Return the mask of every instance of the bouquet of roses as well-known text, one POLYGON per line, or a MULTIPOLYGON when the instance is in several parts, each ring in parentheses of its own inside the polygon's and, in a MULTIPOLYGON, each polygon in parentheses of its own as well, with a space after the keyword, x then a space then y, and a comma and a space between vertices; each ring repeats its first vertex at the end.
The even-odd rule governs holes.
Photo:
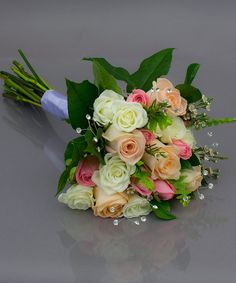
MULTIPOLYGON (((141 217, 142 222, 146 220, 145 216, 152 212, 159 218, 168 220, 176 217, 171 213, 170 200, 175 198, 184 206, 188 205, 196 192, 201 200, 205 196, 199 192, 200 187, 214 188, 209 179, 218 177, 219 170, 206 165, 210 162, 216 163, 218 159, 224 159, 215 149, 197 145, 192 130, 225 123, 236 122, 236 118, 213 119, 207 115, 212 99, 205 96, 192 83, 199 68, 199 64, 193 63, 188 66, 184 82, 175 86, 163 76, 167 75, 171 64, 173 49, 169 48, 156 53, 143 61, 136 72, 131 74, 123 68, 113 66, 102 58, 83 58, 92 62, 95 80, 93 84, 87 80, 77 83, 66 79, 67 89, 67 97, 52 89, 35 71, 21 50, 18 51, 31 72, 26 71, 23 65, 14 60, 12 70, 14 74, 2 71, 0 75, 4 82, 3 96, 40 107, 59 118, 68 122, 76 132, 78 136, 69 142, 65 151, 65 169, 59 180, 57 193, 59 201, 74 209, 92 209, 95 216, 117 218, 124 217, 128 218, 141 217), (116 80, 122 81, 127 84, 126 91, 122 91, 116 80), (68 183, 72 184, 66 192, 62 192, 68 183)), ((114 219, 114 224, 118 225, 118 219, 114 219)))

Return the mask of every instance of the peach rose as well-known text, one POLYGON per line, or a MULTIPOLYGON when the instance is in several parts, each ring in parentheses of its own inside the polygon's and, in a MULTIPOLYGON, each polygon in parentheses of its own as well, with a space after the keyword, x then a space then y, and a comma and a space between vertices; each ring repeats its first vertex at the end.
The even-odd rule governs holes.
POLYGON ((160 91, 158 92, 161 92, 168 88, 171 89, 174 87, 172 83, 167 79, 165 78, 158 78, 157 80, 153 82, 153 89, 158 90, 160 91))
POLYGON ((182 97, 181 98, 181 105, 179 109, 178 115, 181 116, 185 115, 186 113, 186 111, 188 103, 186 99, 182 97))
POLYGON ((156 103, 166 101, 168 101, 171 107, 167 110, 167 113, 171 116, 181 116, 186 114, 187 102, 184 98, 182 98, 178 89, 174 88, 173 84, 167 79, 163 78, 160 78, 153 82, 153 87, 152 91, 149 91, 148 94, 149 94, 151 98, 151 102, 156 101, 156 103))
POLYGON ((151 102, 152 104, 155 100, 156 103, 165 101, 166 99, 166 91, 167 89, 171 89, 174 87, 173 85, 168 79, 164 78, 158 78, 157 80, 152 82, 153 88, 152 86, 152 90, 148 91, 148 96, 149 94, 151 102))
POLYGON ((192 155, 192 151, 189 145, 184 142, 181 140, 174 140, 173 143, 173 145, 177 146, 179 150, 179 154, 178 155, 181 159, 185 160, 189 159, 192 155))
POLYGON ((112 218, 116 218, 122 216, 122 210, 125 204, 127 204, 129 197, 126 193, 122 192, 123 193, 117 193, 110 195, 109 195, 102 189, 98 187, 94 187, 94 195, 96 204, 93 208, 93 211, 95 216, 99 216, 103 218, 111 217, 112 218))
POLYGON ((149 169, 151 172, 151 176, 154 180, 159 178, 162 179, 173 179, 177 180, 180 176, 180 171, 181 167, 180 160, 178 156, 178 152, 179 153, 177 148, 173 146, 166 146, 156 139, 153 145, 154 145, 158 148, 159 148, 159 155, 157 152, 156 157, 148 153, 145 153, 142 159, 145 164, 149 169), (160 154, 161 152, 162 154, 161 156, 160 154))
POLYGON ((187 102, 184 98, 182 98, 178 89, 172 88, 174 89, 169 89, 163 90, 166 92, 165 97, 166 95, 166 99, 169 103, 171 107, 169 109, 168 107, 167 113, 171 116, 181 116, 186 114, 187 102))
POLYGON ((167 182, 162 180, 156 180, 154 181, 155 187, 155 193, 156 191, 158 195, 161 200, 169 200, 173 198, 175 194, 175 190, 173 186, 167 182))
POLYGON ((150 131, 146 129, 140 129, 140 130, 144 137, 146 141, 146 144, 149 144, 155 140, 155 135, 150 131))
POLYGON ((146 107, 148 107, 150 104, 150 98, 147 94, 147 93, 140 89, 134 89, 131 94, 127 97, 127 101, 130 102, 136 102, 141 104, 146 107))
POLYGON ((110 153, 116 153, 119 155, 120 159, 127 163, 127 164, 132 165, 136 164, 142 157, 144 153, 145 149, 145 144, 146 142, 144 137, 142 133, 138 130, 134 130, 133 132, 129 133, 118 131, 112 124, 103 135, 103 136, 108 142, 106 148, 106 150, 110 153))

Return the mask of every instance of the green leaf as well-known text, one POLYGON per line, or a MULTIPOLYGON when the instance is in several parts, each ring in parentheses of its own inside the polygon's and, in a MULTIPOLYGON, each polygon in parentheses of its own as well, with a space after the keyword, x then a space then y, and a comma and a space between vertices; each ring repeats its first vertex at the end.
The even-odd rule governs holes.
POLYGON ((208 182, 207 182, 206 178, 203 177, 201 184, 204 188, 205 187, 208 186, 208 182))
POLYGON ((97 136, 98 140, 104 138, 102 136, 104 132, 103 128, 98 128, 96 134, 96 138, 97 136))
POLYGON ((146 109, 148 116, 149 121, 147 127, 148 125, 148 129, 153 132, 156 132, 157 126, 158 124, 161 130, 163 130, 172 124, 172 120, 166 113, 165 115, 165 110, 169 107, 167 103, 166 102, 162 103, 161 102, 157 104, 153 103, 148 109, 146 109))
POLYGON ((70 141, 68 144, 64 153, 64 161, 67 167, 68 166, 70 165, 72 161, 72 157, 74 149, 74 144, 70 141))
POLYGON ((71 184, 76 183, 75 176, 77 170, 77 166, 73 167, 72 167, 70 171, 68 179, 71 184))
POLYGON ((168 180, 169 183, 173 185, 176 191, 176 197, 185 208, 189 203, 191 198, 191 193, 188 189, 187 191, 187 185, 188 185, 185 181, 186 176, 182 176, 177 180, 168 180))
POLYGON ((145 164, 144 163, 142 160, 141 160, 140 160, 135 164, 139 167, 145 164))
POLYGON ((104 67, 97 62, 95 61, 93 61, 93 71, 95 80, 94 82, 95 84, 98 88, 100 93, 107 89, 108 90, 112 90, 117 93, 122 94, 122 92, 116 81, 113 76, 106 71, 104 67))
POLYGON ((195 77, 199 69, 200 65, 197 63, 193 63, 188 66, 185 79, 184 84, 189 84, 190 86, 195 77))
MULTIPOLYGON (((138 70, 133 74, 132 73, 131 78, 134 83, 134 87, 137 88, 143 89, 144 91, 148 91, 152 86, 152 82, 161 76, 166 75, 168 72, 171 64, 172 58, 173 48, 169 48, 160 51, 156 53, 142 61, 140 65, 138 70)), ((132 92, 132 85, 128 85, 127 89, 129 93, 131 90, 132 92)))
POLYGON ((169 116, 164 113, 158 113, 156 116, 158 120, 158 124, 160 128, 162 131, 172 124, 172 120, 169 116))
POLYGON ((100 163, 104 163, 103 157, 101 153, 102 152, 98 152, 97 147, 97 143, 93 140, 94 136, 94 134, 89 130, 87 130, 85 134, 85 140, 87 144, 86 149, 85 147, 85 152, 86 152, 98 158, 100 163))
POLYGON ((182 194, 186 195, 187 194, 191 192, 187 191, 186 190, 187 183, 184 181, 186 177, 185 176, 181 176, 178 180, 168 180, 169 183, 173 185, 176 191, 176 194, 182 194))
POLYGON ((70 167, 76 166, 81 159, 83 159, 84 154, 86 146, 87 146, 84 135, 70 141, 67 146, 64 154, 64 158, 66 166, 72 166, 70 167))
POLYGON ((86 144, 84 136, 82 136, 77 138, 70 141, 67 146, 64 155, 65 164, 66 168, 61 175, 59 179, 57 191, 56 195, 57 195, 63 190, 67 183, 67 181, 70 181, 71 169, 77 166, 80 160, 83 159, 85 149, 87 144, 86 144))
POLYGON ((185 84, 180 84, 175 87, 180 91, 182 97, 183 97, 189 102, 187 103, 192 103, 197 101, 201 99, 202 98, 202 94, 201 94, 200 90, 195 87, 191 85, 185 84))
POLYGON ((136 166, 136 170, 134 174, 132 176, 136 178, 137 180, 138 178, 138 182, 142 184, 145 188, 151 191, 153 191, 155 187, 153 180, 150 177, 150 173, 145 171, 142 171, 140 167, 138 166, 136 166))
POLYGON ((176 219, 176 216, 172 214, 171 215, 170 203, 167 201, 162 201, 160 202, 154 199, 150 202, 151 204, 151 206, 152 210, 156 217, 157 217, 164 220, 171 220, 176 219), (157 206, 157 208, 154 207, 157 206))
POLYGON ((125 69, 121 67, 115 67, 110 64, 106 59, 102 58, 83 58, 83 60, 85 60, 99 63, 105 70, 115 78, 118 80, 120 80, 132 85, 133 83, 131 79, 131 77, 128 71, 125 69))
POLYGON ((92 117, 93 109, 93 105, 94 101, 98 96, 98 91, 97 87, 93 84, 86 80, 81 83, 77 83, 69 80, 66 80, 67 87, 68 103, 68 109, 70 122, 73 128, 75 129, 79 127, 79 128, 83 129, 87 128, 88 124, 88 122, 86 118, 86 114, 90 114, 92 117))
POLYGON ((70 171, 70 167, 69 167, 65 169, 61 175, 58 182, 57 191, 56 195, 57 195, 63 190, 66 185, 67 182, 69 178, 70 171))
POLYGON ((172 124, 172 120, 169 116, 164 113, 156 113, 155 117, 149 117, 149 121, 147 126, 150 131, 155 133, 158 125, 162 131, 172 124))
POLYGON ((192 153, 192 157, 191 155, 190 159, 188 159, 188 160, 192 166, 197 166, 201 165, 200 161, 196 154, 192 153))
POLYGON ((191 169, 192 167, 191 163, 187 160, 180 159, 181 165, 181 169, 191 169))

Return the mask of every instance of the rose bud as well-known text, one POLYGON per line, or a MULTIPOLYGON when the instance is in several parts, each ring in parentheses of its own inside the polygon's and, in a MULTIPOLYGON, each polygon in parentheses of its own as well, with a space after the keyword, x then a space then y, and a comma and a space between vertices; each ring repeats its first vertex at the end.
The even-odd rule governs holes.
POLYGON ((89 156, 84 159, 80 161, 77 167, 76 173, 75 177, 78 184, 85 186, 94 186, 95 184, 92 180, 92 176, 95 171, 98 170, 99 166, 99 162, 97 158, 92 156, 89 156))
POLYGON ((173 198, 175 194, 175 190, 173 186, 167 182, 162 180, 156 180, 154 181, 155 187, 155 191, 158 195, 161 200, 169 200, 173 198))

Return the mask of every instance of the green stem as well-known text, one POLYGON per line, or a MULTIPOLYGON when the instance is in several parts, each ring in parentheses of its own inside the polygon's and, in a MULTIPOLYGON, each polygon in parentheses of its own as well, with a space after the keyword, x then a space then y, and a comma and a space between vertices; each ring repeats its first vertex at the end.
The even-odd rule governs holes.
POLYGON ((12 60, 14 61, 12 62, 14 66, 15 65, 19 70, 20 71, 25 73, 24 66, 17 61, 16 60, 12 60))
POLYGON ((40 97, 35 94, 28 89, 26 89, 22 86, 20 86, 12 80, 10 78, 6 77, 4 78, 3 76, 3 78, 5 82, 8 86, 12 87, 18 91, 22 93, 33 100, 37 102, 40 102, 40 97))
POLYGON ((41 76, 40 79, 43 83, 45 87, 46 85, 46 90, 48 90, 52 89, 52 86, 51 88, 41 76))
POLYGON ((48 89, 46 88, 40 84, 34 79, 32 79, 28 77, 27 77, 22 73, 15 67, 11 67, 11 70, 17 75, 25 81, 36 85, 39 88, 45 92, 48 89))
POLYGON ((236 123, 236 117, 231 118, 225 117, 227 118, 215 119, 210 119, 206 122, 208 127, 215 126, 222 124, 231 123, 236 123))
POLYGON ((2 95, 5 97, 18 101, 19 101, 25 102, 39 107, 43 107, 42 106, 41 104, 26 98, 25 98, 18 94, 12 91, 5 91, 2 95))
POLYGON ((39 107, 43 107, 42 106, 41 104, 30 100, 25 98, 20 99, 21 101, 29 103, 39 107))
POLYGON ((5 79, 6 81, 5 77, 7 77, 13 81, 18 85, 28 89, 31 90, 33 90, 39 92, 40 95, 44 94, 43 93, 42 89, 41 89, 37 86, 35 85, 37 84, 33 84, 29 82, 28 82, 21 78, 11 74, 7 72, 1 71, 0 72, 0 77, 2 77, 4 81, 5 79))
POLYGON ((43 85, 47 88, 48 88, 48 85, 43 82, 45 81, 41 79, 36 72, 32 66, 29 62, 25 55, 21 49, 18 49, 18 51, 25 63, 28 67, 34 76, 35 78, 39 83, 43 85))
POLYGON ((34 77, 29 73, 26 71, 25 70, 23 65, 18 62, 19 61, 14 60, 13 62, 13 66, 14 64, 16 68, 17 67, 18 70, 26 77, 35 81, 35 77, 34 77))

